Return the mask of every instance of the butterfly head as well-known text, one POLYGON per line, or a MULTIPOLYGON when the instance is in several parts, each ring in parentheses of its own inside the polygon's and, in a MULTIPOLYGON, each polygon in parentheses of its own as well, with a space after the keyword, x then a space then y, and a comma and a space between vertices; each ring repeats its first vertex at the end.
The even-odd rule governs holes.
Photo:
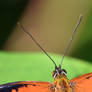
POLYGON ((64 77, 62 76, 67 76, 67 71, 65 69, 61 69, 61 66, 57 67, 56 67, 52 74, 52 76, 55 78, 53 79, 64 77))
POLYGON ((72 92, 72 90, 70 86, 70 81, 67 77, 67 73, 65 69, 61 69, 60 65, 59 67, 56 67, 52 75, 53 75, 54 79, 55 90, 54 88, 55 92, 72 92))

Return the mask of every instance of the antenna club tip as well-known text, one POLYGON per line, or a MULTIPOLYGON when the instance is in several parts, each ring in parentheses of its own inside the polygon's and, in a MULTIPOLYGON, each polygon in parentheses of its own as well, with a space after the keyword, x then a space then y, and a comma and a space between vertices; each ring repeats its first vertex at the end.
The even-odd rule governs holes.
POLYGON ((83 15, 81 13, 79 17, 81 20, 83 17, 83 15))

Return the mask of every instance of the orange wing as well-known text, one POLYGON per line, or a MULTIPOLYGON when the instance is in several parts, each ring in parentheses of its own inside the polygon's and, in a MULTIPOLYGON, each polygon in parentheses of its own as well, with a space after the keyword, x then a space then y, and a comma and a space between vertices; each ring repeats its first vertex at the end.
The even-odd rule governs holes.
POLYGON ((85 74, 83 75, 78 77, 71 80, 71 87, 72 87, 74 92, 92 92, 92 73, 87 73, 89 74, 85 74))
POLYGON ((16 82, 2 85, 0 85, 0 92, 54 92, 52 91, 53 87, 52 89, 53 86, 54 85, 48 82, 41 82, 29 81, 25 81, 23 82, 16 82))

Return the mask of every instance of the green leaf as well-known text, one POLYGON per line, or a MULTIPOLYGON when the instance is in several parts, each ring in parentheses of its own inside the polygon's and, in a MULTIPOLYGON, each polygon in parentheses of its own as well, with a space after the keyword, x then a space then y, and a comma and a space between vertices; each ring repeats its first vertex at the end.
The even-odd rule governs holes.
MULTIPOLYGON (((54 69, 54 65, 50 59, 45 55, 40 53, 12 53, 0 52, 0 84, 9 82, 20 81, 51 81, 53 80, 52 75, 52 73, 54 69)), ((68 78, 71 79, 75 77, 92 71, 91 64, 86 62, 82 60, 76 59, 69 57, 65 57, 65 59, 64 59, 62 67, 67 70, 68 74, 68 78)), ((58 65, 59 65, 61 58, 61 56, 59 55, 50 54, 53 59, 54 59, 57 64, 58 65)))

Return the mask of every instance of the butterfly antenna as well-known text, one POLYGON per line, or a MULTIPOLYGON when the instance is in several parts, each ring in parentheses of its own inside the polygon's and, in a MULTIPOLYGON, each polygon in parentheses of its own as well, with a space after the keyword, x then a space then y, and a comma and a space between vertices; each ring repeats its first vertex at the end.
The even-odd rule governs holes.
POLYGON ((38 42, 33 36, 32 34, 27 31, 26 30, 20 23, 19 21, 18 23, 17 23, 20 29, 29 36, 40 49, 46 54, 53 63, 55 66, 56 69, 57 67, 57 66, 55 62, 51 57, 42 47, 38 42))
POLYGON ((78 28, 80 23, 81 23, 81 21, 83 17, 84 16, 80 15, 78 22, 75 27, 73 33, 72 31, 72 35, 68 42, 68 44, 64 52, 64 54, 61 60, 61 62, 59 66, 61 68, 62 63, 66 54, 70 47, 73 39, 78 28))

